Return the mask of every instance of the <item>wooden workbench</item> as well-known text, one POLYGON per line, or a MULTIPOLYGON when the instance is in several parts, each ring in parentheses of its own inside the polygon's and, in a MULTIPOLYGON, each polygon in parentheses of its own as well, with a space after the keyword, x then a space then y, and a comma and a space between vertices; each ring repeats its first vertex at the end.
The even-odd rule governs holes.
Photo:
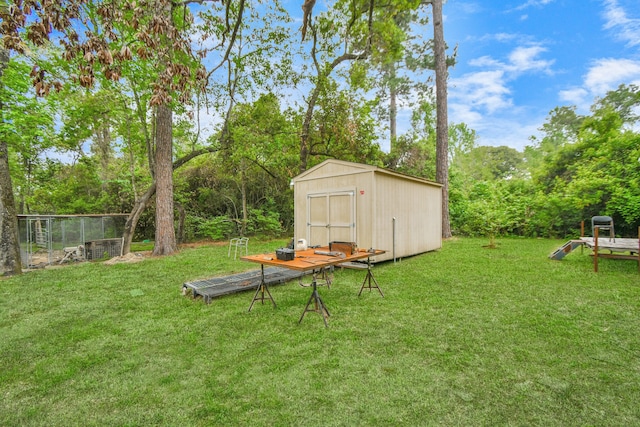
MULTIPOLYGON (((245 256, 240 258, 242 260, 261 264, 261 269, 264 278, 264 265, 274 266, 301 271, 313 271, 313 277, 311 285, 313 289, 310 297, 299 321, 300 323, 308 311, 313 311, 322 315, 326 327, 327 319, 330 314, 317 291, 317 277, 325 268, 351 261, 367 259, 367 274, 358 295, 366 288, 371 289, 376 288, 384 296, 371 272, 371 257, 385 253, 383 250, 360 250, 348 255, 342 253, 338 255, 330 255, 329 247, 319 247, 295 252, 294 259, 286 261, 278 259, 275 253, 245 256)), ((264 303, 265 299, 270 300, 275 308, 275 302, 268 289, 267 285, 263 280, 256 292, 249 308, 250 312, 256 300, 264 303)))

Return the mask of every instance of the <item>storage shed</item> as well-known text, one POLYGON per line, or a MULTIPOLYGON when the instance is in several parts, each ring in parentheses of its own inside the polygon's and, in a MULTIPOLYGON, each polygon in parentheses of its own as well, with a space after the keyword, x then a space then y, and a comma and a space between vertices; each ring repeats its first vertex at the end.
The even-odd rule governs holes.
POLYGON ((442 214, 441 205, 442 195, 441 184, 373 166, 329 159, 293 178, 294 194, 294 240, 305 239, 309 246, 318 245, 326 246, 329 242, 338 241, 356 242, 358 247, 364 249, 373 248, 385 250, 385 254, 375 257, 375 262, 405 257, 438 249, 442 246, 442 214))

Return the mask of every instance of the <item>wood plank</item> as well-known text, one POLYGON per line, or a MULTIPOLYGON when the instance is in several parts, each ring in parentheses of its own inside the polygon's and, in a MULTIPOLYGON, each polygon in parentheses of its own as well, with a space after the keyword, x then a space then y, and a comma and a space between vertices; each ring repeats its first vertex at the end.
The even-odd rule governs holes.
MULTIPOLYGON (((616 238, 615 241, 611 240, 610 242, 608 238, 598 238, 597 243, 600 250, 604 249, 606 250, 622 252, 627 251, 637 252, 639 248, 639 239, 631 238, 616 238)), ((581 239, 588 247, 593 249, 596 244, 596 240, 592 237, 582 237, 581 239)))
POLYGON ((241 260, 258 263, 271 266, 282 267, 293 270, 304 271, 314 270, 343 263, 367 258, 385 253, 383 250, 374 250, 372 253, 364 250, 359 250, 350 255, 345 255, 344 257, 327 255, 322 254, 322 252, 329 252, 329 247, 319 247, 321 248, 309 249, 302 251, 296 251, 294 259, 286 261, 277 259, 276 253, 245 256, 240 258, 241 260))

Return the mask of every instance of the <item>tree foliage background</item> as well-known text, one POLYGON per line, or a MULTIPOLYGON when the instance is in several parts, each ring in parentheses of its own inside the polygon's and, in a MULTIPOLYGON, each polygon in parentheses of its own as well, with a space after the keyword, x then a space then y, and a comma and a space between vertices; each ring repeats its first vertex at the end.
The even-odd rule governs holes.
MULTIPOLYGON (((390 76, 390 64, 409 57, 405 49, 430 43, 413 23, 427 23, 429 11, 418 2, 393 1, 378 9, 370 9, 367 1, 352 11, 343 1, 314 11, 302 43, 297 32, 287 31, 287 14, 277 2, 248 2, 237 38, 217 67, 208 67, 207 92, 194 95, 187 103, 174 105, 173 135, 174 191, 178 236, 180 240, 223 239, 240 234, 287 235, 293 221, 293 198, 289 183, 304 163, 306 169, 328 158, 368 163, 435 180, 435 102, 428 88, 433 74, 426 63, 420 67, 392 67, 393 82, 404 89, 393 93, 394 107, 389 105, 391 80, 382 82, 380 76, 390 76), (394 137, 390 154, 379 148, 394 109, 399 105, 413 111, 410 129, 394 137), (217 124, 204 134, 201 123, 205 119, 217 124), (411 87, 420 88, 421 99, 411 98, 411 87), (350 58, 336 63, 341 54, 350 58)), ((612 215, 619 235, 635 236, 640 218, 640 135, 638 131, 640 89, 633 85, 623 85, 594 102, 588 114, 578 114, 576 106, 560 106, 551 111, 541 128, 542 134, 521 152, 512 148, 479 146, 474 131, 463 123, 449 123, 449 183, 451 228, 454 235, 576 237, 580 222, 596 215, 612 215)), ((155 123, 151 100, 155 96, 153 64, 142 60, 120 65, 118 78, 93 77, 99 83, 91 87, 66 82, 46 97, 37 97, 43 86, 33 86, 34 67, 32 58, 14 54, 2 77, 0 96, 3 107, 0 137, 8 144, 10 170, 18 213, 63 214, 128 213, 153 181, 150 148, 155 123)), ((72 72, 61 52, 51 45, 38 57, 52 74, 67 75, 72 72)), ((134 239, 149 239, 154 237, 154 210, 146 208, 139 220, 134 239)), ((215 25, 228 25, 219 14, 208 21, 202 32, 216 33, 215 25)), ((196 61, 188 75, 204 72, 196 61)), ((232 3, 236 14, 242 4, 232 3)))

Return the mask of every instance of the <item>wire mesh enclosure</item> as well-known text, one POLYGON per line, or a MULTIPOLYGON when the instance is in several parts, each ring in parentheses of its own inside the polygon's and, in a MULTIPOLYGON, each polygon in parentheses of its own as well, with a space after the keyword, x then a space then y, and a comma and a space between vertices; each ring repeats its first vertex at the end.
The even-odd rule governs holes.
POLYGON ((18 215, 20 250, 23 265, 29 268, 38 267, 73 260, 97 259, 121 255, 122 245, 122 240, 127 214, 107 214, 103 215, 18 215), (88 255, 86 246, 91 247, 91 251, 88 255))

